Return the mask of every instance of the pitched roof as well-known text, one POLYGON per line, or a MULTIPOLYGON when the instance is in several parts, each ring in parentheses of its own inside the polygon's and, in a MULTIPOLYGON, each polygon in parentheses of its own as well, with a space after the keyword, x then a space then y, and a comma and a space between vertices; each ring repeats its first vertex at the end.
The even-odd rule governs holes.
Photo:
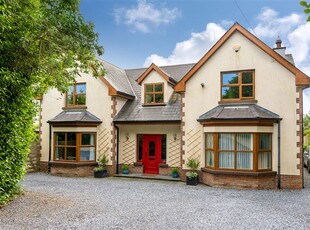
MULTIPOLYGON (((137 97, 133 100, 128 100, 124 106, 114 119, 115 122, 125 122, 160 121, 180 121, 181 117, 180 112, 181 100, 179 95, 174 93, 171 97, 168 102, 165 106, 143 106, 141 103, 141 87, 136 80, 146 71, 146 68, 142 68, 140 69, 129 69, 125 70, 126 74, 134 92, 137 97)), ((158 68, 162 69, 172 77, 177 80, 181 78, 187 72, 192 68, 194 64, 185 64, 183 65, 179 65, 159 67, 158 68)))
POLYGON ((198 118, 198 121, 217 120, 256 120, 264 119, 275 120, 279 120, 281 119, 279 115, 268 110, 262 107, 255 104, 244 104, 242 105, 219 105, 203 114, 198 118))
POLYGON ((197 63, 179 82, 175 87, 175 91, 181 92, 185 91, 186 87, 186 82, 199 70, 201 66, 203 66, 222 45, 237 31, 247 38, 265 52, 273 58, 280 64, 296 76, 296 85, 309 87, 310 83, 310 78, 304 73, 297 68, 291 63, 272 49, 260 40, 239 24, 235 23, 215 44, 197 63))
POLYGON ((55 117, 49 120, 48 123, 98 123, 98 124, 103 122, 97 117, 91 113, 85 110, 66 110, 64 111, 63 111, 55 117))
POLYGON ((112 96, 122 96, 132 98, 135 96, 127 78, 125 71, 125 70, 122 69, 106 61, 100 60, 106 72, 106 74, 102 77, 99 78, 109 87, 109 95, 112 96))

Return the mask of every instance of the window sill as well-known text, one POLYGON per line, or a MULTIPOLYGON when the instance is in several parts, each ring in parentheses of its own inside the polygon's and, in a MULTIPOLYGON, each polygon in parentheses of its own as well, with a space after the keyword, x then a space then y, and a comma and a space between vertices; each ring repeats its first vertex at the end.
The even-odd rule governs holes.
POLYGON ((85 109, 86 111, 87 107, 86 105, 74 105, 70 106, 62 107, 63 110, 72 110, 83 109, 84 110, 85 109))
POLYGON ((152 103, 150 104, 142 104, 143 107, 158 106, 164 106, 167 104, 165 103, 152 103))
POLYGON ((49 162, 51 166, 98 166, 98 162, 93 161, 89 162, 70 162, 56 161, 52 161, 50 162, 49 162))
POLYGON ((254 177, 263 176, 276 176, 277 174, 277 172, 273 171, 261 171, 257 172, 247 171, 234 171, 222 170, 218 170, 207 168, 201 168, 202 173, 203 172, 206 172, 211 174, 224 175, 230 175, 247 176, 256 176, 254 177))
POLYGON ((257 104, 257 100, 253 100, 255 99, 251 100, 226 100, 218 101, 218 104, 224 105, 226 104, 228 105, 237 104, 241 105, 239 104, 257 104))

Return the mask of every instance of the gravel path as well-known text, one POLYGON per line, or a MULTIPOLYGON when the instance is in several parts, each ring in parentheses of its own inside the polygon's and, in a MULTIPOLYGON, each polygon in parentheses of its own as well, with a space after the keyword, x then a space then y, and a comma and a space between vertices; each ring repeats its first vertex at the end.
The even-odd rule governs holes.
MULTIPOLYGON (((102 179, 86 178, 75 178, 57 177, 40 173, 29 174, 23 183, 26 194, 14 200, 10 205, 0 209, 0 229, 131 229, 158 229, 162 230, 169 229, 245 229, 249 230, 268 229, 310 229, 310 224, 310 187, 300 191, 267 191, 226 189, 212 188, 204 185, 188 186, 181 182, 173 182, 118 178, 111 177, 102 179)), ((310 177, 307 172, 305 176, 310 177)))

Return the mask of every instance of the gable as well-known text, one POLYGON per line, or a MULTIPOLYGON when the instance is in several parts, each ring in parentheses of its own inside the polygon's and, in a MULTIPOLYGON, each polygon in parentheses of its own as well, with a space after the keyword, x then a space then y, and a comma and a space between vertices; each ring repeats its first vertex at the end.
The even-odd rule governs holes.
POLYGON ((237 23, 235 23, 220 39, 198 62, 179 82, 175 87, 175 91, 180 92, 184 92, 186 88, 186 82, 206 63, 223 45, 232 35, 238 32, 271 57, 281 65, 295 75, 295 84, 299 86, 309 87, 310 83, 309 77, 289 62, 284 58, 269 47, 260 40, 253 35, 248 31, 237 23))

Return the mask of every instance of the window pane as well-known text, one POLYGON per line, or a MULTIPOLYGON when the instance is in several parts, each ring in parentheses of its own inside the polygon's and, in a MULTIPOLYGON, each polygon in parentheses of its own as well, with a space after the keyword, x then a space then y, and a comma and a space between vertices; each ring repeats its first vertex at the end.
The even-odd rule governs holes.
POLYGON ((80 105, 85 105, 86 103, 86 95, 76 95, 76 100, 75 104, 80 105))
POLYGON ((242 97, 253 97, 253 86, 242 86, 242 97))
POLYGON ((246 151, 252 151, 253 149, 253 135, 251 134, 236 134, 237 141, 236 139, 237 145, 237 150, 246 151))
POLYGON ((152 103, 153 101, 153 94, 148 94, 147 96, 146 94, 145 101, 146 99, 145 103, 152 103))
POLYGON ((258 155, 258 169, 270 169, 271 167, 271 152, 259 152, 258 155))
POLYGON ((259 134, 259 150, 262 150, 267 149, 267 150, 271 149, 271 137, 270 139, 271 135, 269 134, 259 134))
POLYGON ((252 77, 253 72, 242 72, 242 83, 245 84, 253 83, 253 75, 252 77))
POLYGON ((146 89, 145 87, 146 91, 147 92, 153 92, 153 85, 146 85, 146 89))
POLYGON ((156 84, 155 87, 155 92, 162 92, 163 91, 162 86, 164 85, 160 84, 156 84))
POLYGON ((69 86, 68 89, 67 94, 70 95, 68 94, 73 94, 73 92, 74 86, 69 86))
POLYGON ((86 84, 77 84, 76 87, 76 94, 85 94, 86 92, 86 84))
POLYGON ((253 169, 253 153, 251 152, 237 152, 237 169, 253 169))
POLYGON ((218 145, 219 150, 234 150, 234 134, 219 134, 219 147, 218 145))
POLYGON ((56 156, 56 160, 64 160, 64 158, 65 148, 63 147, 56 147, 56 149, 54 150, 56 150, 55 154, 56 156))
POLYGON ((232 168, 233 170, 234 166, 234 152, 219 152, 219 168, 232 168))
POLYGON ((76 133, 67 133, 67 145, 73 146, 74 145, 75 147, 76 143, 76 133))
POLYGON ((80 160, 82 161, 91 160, 95 160, 95 147, 81 147, 80 150, 80 160))
POLYGON ((166 135, 162 135, 162 151, 161 160, 165 162, 166 160, 166 135))
POLYGON ((142 160, 142 135, 138 135, 138 160, 142 160))
POLYGON ((65 145, 65 133, 56 133, 56 145, 65 145))
POLYGON ((222 74, 222 84, 237 84, 238 82, 238 73, 226 73, 222 74))
POLYGON ((214 152, 212 151, 206 151, 206 166, 214 167, 214 152))
POLYGON ((155 94, 155 102, 158 103, 163 103, 164 99, 163 101, 163 94, 155 94))
POLYGON ((211 149, 215 148, 213 146, 213 134, 206 134, 206 148, 211 149))
POLYGON ((82 134, 82 145, 94 145, 95 137, 95 135, 93 134, 82 134))
POLYGON ((154 141, 150 141, 149 144, 149 156, 155 156, 155 142, 154 141))
POLYGON ((76 148, 74 147, 68 147, 67 149, 66 160, 76 160, 76 148))
POLYGON ((67 98, 67 103, 68 105, 72 105, 73 103, 73 96, 72 95, 68 95, 67 98))
POLYGON ((222 98, 224 99, 228 99, 239 98, 239 86, 234 86, 232 87, 222 87, 222 98))

